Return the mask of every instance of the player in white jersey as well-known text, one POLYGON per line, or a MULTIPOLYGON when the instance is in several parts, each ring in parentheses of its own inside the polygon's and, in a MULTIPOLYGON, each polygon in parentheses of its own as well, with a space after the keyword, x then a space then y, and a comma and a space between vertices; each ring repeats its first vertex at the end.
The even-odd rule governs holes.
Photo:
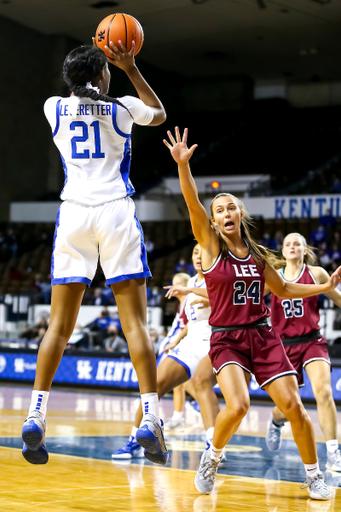
MULTIPOLYGON (((198 274, 189 280, 188 284, 188 288, 192 292, 188 296, 185 307, 186 314, 188 318, 188 323, 183 331, 187 330, 187 335, 179 343, 168 355, 157 368, 157 390, 160 397, 164 396, 168 392, 177 386, 189 380, 193 376, 200 361, 203 358, 208 354, 210 347, 210 341, 211 329, 208 323, 208 319, 211 312, 211 308, 200 308, 200 303, 192 304, 198 297, 195 293, 196 291, 206 287, 205 281, 201 268, 201 248, 198 243, 193 250, 192 259, 194 267, 198 274)), ((114 459, 131 458, 138 456, 134 454, 129 455, 130 451, 128 445, 130 442, 139 443, 138 439, 136 435, 142 418, 142 410, 140 406, 136 414, 134 426, 127 443, 125 446, 115 451, 112 456, 114 459)), ((158 462, 157 455, 153 461, 158 462)))
MULTIPOLYGON (((173 343, 178 337, 180 333, 187 323, 187 317, 184 318, 183 312, 185 307, 186 296, 182 295, 177 297, 179 301, 179 305, 178 310, 175 316, 171 326, 166 336, 162 342, 159 348, 159 355, 157 361, 157 365, 158 367, 167 355, 164 351, 166 347, 173 343)), ((186 287, 188 282, 190 279, 190 275, 185 273, 178 273, 173 276, 172 283, 173 286, 181 286, 186 287)))
POLYGON ((23 456, 32 464, 44 464, 49 460, 45 444, 45 418, 48 397, 52 382, 67 343, 73 331, 86 286, 91 284, 99 259, 106 278, 114 293, 119 312, 121 324, 129 345, 130 355, 138 377, 144 414, 138 436, 140 444, 147 449, 146 456, 152 460, 156 452, 159 462, 166 463, 168 454, 164 441, 159 415, 155 355, 146 324, 146 291, 145 278, 150 276, 143 239, 142 229, 136 216, 134 204, 130 197, 134 191, 129 179, 131 148, 131 131, 134 122, 140 125, 159 125, 165 121, 166 115, 161 102, 139 72, 134 61, 134 42, 129 53, 122 44, 120 50, 110 42, 110 62, 127 74, 139 97, 125 96, 118 100, 107 96, 110 80, 107 58, 103 51, 95 46, 82 46, 69 53, 64 61, 63 77, 71 92, 70 98, 52 97, 45 102, 44 111, 52 130, 53 139, 60 153, 65 173, 65 185, 61 195, 62 203, 57 216, 51 268, 52 286, 51 313, 49 327, 39 349, 35 382, 28 417, 25 421, 22 433, 24 443, 23 456))

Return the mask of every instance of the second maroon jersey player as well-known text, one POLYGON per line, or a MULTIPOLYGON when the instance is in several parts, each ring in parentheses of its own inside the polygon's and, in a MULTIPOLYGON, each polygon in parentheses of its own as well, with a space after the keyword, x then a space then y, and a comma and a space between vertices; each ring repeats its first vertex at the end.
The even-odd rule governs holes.
MULTIPOLYGON (((320 317, 318 303, 318 296, 307 297, 302 299, 282 299, 272 294, 271 299, 271 317, 272 325, 281 338, 285 339, 314 334, 320 330, 319 321, 320 317)), ((317 284, 312 272, 307 264, 304 264, 298 277, 293 282, 303 284, 317 284)), ((284 267, 280 271, 281 276, 287 281, 284 276, 284 267)))

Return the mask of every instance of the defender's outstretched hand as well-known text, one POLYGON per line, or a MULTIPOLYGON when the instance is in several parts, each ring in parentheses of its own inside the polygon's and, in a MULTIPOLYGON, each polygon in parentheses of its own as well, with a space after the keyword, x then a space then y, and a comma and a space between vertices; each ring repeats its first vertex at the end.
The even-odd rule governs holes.
POLYGON ((175 140, 170 131, 166 131, 170 141, 170 143, 164 139, 163 141, 170 151, 173 158, 178 165, 188 162, 197 146, 197 144, 192 145, 190 149, 187 146, 187 142, 188 130, 186 127, 181 140, 180 132, 178 127, 175 127, 175 140))
POLYGON ((165 295, 165 297, 169 299, 175 296, 184 295, 188 295, 190 292, 191 291, 187 288, 183 286, 177 285, 169 285, 171 286, 167 286, 163 287, 163 288, 168 290, 165 295))
POLYGON ((330 287, 331 288, 327 291, 331 291, 333 290, 340 284, 341 280, 341 266, 339 266, 330 277, 327 283, 330 287))

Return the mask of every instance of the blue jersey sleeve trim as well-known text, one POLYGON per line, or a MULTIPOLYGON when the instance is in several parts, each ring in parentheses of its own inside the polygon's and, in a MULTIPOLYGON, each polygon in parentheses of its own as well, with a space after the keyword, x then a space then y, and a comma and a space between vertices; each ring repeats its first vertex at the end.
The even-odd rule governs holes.
POLYGON ((51 265, 51 279, 53 282, 54 274, 54 254, 56 239, 57 235, 57 231, 60 224, 60 210, 61 206, 60 206, 57 213, 56 219, 56 223, 54 235, 52 252, 51 265))
POLYGON ((122 160, 120 166, 120 172, 126 189, 127 195, 132 195, 135 191, 129 180, 130 167, 131 159, 131 140, 129 136, 126 141, 124 145, 124 152, 122 160))
POLYGON ((176 357, 172 355, 168 355, 167 357, 169 357, 173 359, 181 365, 187 370, 189 379, 191 378, 191 373, 190 369, 187 364, 182 361, 176 357))
POLYGON ((106 284, 107 286, 121 281, 134 279, 151 277, 151 273, 148 268, 148 271, 132 274, 122 275, 114 278, 108 279, 107 278, 106 284))
POLYGON ((60 123, 60 107, 61 99, 57 101, 56 108, 56 125, 55 129, 53 133, 53 137, 55 137, 59 129, 60 123))
POLYGON ((112 112, 112 120, 113 126, 116 132, 121 136, 126 138, 130 138, 131 134, 127 134, 121 131, 118 127, 116 118, 117 112, 117 104, 115 103, 113 103, 112 112))
POLYGON ((146 272, 150 272, 147 261, 147 255, 144 243, 144 237, 142 227, 138 219, 135 210, 134 216, 137 228, 138 229, 140 233, 141 243, 141 254, 140 256, 143 267, 143 271, 146 272))
POLYGON ((68 181, 68 173, 67 166, 65 160, 62 155, 60 152, 60 154, 61 158, 64 172, 65 177, 64 182, 64 186, 62 191, 61 194, 62 195, 64 191, 66 185, 68 181))
POLYGON ((90 288, 91 283, 91 279, 90 279, 86 277, 79 277, 75 276, 77 277, 71 277, 55 279, 52 279, 51 284, 52 282, 52 285, 62 284, 75 283, 86 283, 90 288))

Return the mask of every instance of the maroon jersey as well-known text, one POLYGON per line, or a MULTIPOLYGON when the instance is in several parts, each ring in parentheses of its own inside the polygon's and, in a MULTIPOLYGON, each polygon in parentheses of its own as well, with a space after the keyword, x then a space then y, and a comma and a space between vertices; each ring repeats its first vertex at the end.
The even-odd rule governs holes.
MULTIPOLYGON (((271 299, 271 317, 272 325, 282 339, 298 337, 307 335, 312 332, 319 331, 319 318, 318 297, 317 295, 301 299, 287 299, 279 298, 272 294, 271 299)), ((307 284, 317 284, 307 265, 305 263, 301 272, 294 283, 307 284)), ((280 272, 284 280, 284 272, 282 268, 280 272)))
POLYGON ((263 267, 255 263, 251 253, 245 258, 238 258, 229 251, 229 258, 223 259, 220 254, 216 261, 209 270, 203 271, 205 278, 208 295, 211 306, 211 314, 209 320, 210 325, 219 327, 243 325, 260 321, 269 316, 270 312, 263 300, 264 284, 265 280, 263 271, 263 267))

